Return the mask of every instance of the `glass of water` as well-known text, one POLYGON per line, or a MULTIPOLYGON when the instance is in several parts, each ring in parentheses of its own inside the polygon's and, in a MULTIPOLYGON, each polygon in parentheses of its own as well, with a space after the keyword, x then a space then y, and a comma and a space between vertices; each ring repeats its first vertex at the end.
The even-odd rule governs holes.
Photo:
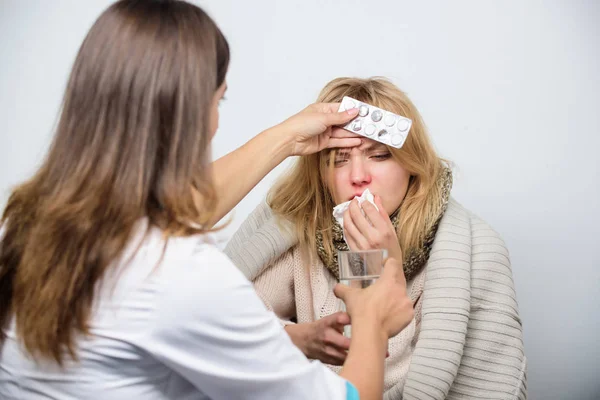
MULTIPOLYGON (((387 257, 387 250, 383 249, 375 250, 353 251, 338 251, 338 262, 340 278, 340 283, 357 288, 367 288, 377 280, 382 272, 384 261, 387 257)), ((344 336, 351 337, 351 327, 348 325, 344 327, 344 336)))

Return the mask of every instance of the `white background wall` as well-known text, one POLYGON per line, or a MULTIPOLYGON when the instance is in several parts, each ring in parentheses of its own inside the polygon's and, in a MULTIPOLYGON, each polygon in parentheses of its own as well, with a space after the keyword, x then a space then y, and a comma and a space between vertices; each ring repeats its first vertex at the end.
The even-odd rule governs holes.
MULTIPOLYGON (((208 0, 197 2, 208 10, 228 37, 232 50, 228 99, 222 107, 221 128, 214 142, 214 157, 224 155, 270 125, 275 124, 313 101, 321 87, 333 77, 386 75, 409 94, 421 111, 439 152, 459 166, 453 196, 493 225, 504 236, 511 252, 515 281, 524 324, 526 349, 529 360, 529 386, 531 399, 591 399, 600 397, 600 252, 600 163, 597 156, 600 145, 600 5, 598 1, 487 1, 327 0, 279 1, 208 0)), ((4 205, 11 187, 32 173, 47 148, 71 64, 80 43, 95 18, 111 2, 104 0, 0 0, 0 205, 4 205)), ((236 208, 233 221, 223 235, 230 235, 265 194, 282 168, 278 168, 260 183, 236 208)))

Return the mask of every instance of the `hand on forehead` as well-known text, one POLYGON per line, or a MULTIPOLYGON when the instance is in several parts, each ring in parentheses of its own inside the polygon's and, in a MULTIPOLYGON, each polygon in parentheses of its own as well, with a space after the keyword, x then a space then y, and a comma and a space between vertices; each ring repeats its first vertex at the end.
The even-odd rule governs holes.
MULTIPOLYGON (((362 151, 367 151, 384 148, 388 148, 386 145, 379 142, 354 133, 341 128, 334 128, 332 132, 332 137, 343 138, 360 138, 362 141, 359 146, 352 147, 346 149, 353 149, 355 148, 362 151)), ((330 149, 332 150, 338 150, 337 149, 330 149)))
POLYGON ((331 136, 333 137, 340 138, 356 138, 367 139, 365 137, 337 126, 332 128, 332 132, 331 136))

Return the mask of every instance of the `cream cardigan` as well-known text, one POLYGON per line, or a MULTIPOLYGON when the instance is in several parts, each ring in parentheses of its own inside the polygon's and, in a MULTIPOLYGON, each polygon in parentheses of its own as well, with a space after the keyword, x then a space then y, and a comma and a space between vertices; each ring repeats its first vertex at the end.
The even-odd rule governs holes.
MULTIPOLYGON (((268 308, 276 314, 284 325, 292 324, 291 319, 295 317, 298 323, 308 323, 342 310, 343 303, 333 295, 333 288, 337 282, 336 278, 323 264, 318 257, 308 269, 298 246, 294 246, 261 272, 253 281, 256 292, 268 308)), ((418 334, 418 327, 420 320, 420 300, 417 305, 414 319, 402 332, 389 340, 388 345, 389 356, 386 360, 384 387, 387 396, 398 397, 393 394, 401 394, 418 334)), ((423 292, 424 277, 425 273, 421 270, 407 285, 407 292, 414 302, 423 292)), ((338 374, 341 367, 326 365, 338 374)))
MULTIPOLYGON (((385 399, 526 399, 526 361, 522 338, 522 328, 519 316, 508 251, 502 239, 488 224, 451 199, 439 226, 427 265, 423 293, 420 332, 411 360, 404 387, 401 393, 388 390, 385 399)), ((289 222, 278 219, 264 201, 246 220, 227 245, 225 252, 250 280, 254 280, 263 270, 297 243, 289 222)))

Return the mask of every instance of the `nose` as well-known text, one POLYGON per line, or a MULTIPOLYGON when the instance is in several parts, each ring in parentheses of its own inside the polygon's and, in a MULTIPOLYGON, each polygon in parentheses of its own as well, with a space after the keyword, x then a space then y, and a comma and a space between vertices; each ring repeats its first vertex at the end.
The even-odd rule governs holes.
POLYGON ((366 165, 360 157, 356 157, 352 160, 351 171, 351 181, 353 186, 359 187, 371 183, 371 176, 366 165))

